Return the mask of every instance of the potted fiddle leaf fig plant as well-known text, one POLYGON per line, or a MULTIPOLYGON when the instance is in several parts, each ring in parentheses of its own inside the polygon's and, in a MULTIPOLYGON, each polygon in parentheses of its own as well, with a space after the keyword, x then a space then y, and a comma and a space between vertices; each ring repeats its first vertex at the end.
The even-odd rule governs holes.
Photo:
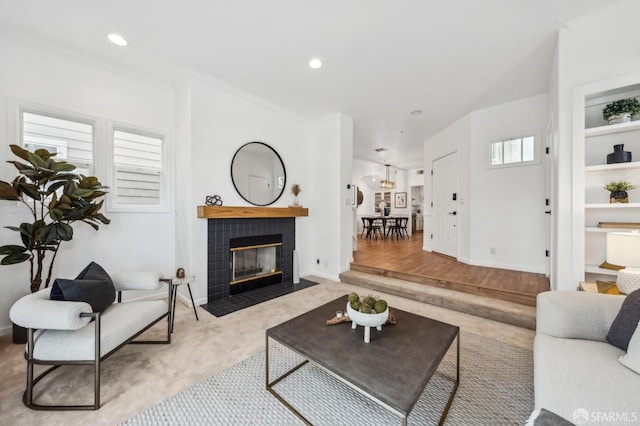
POLYGON ((609 124, 615 124, 629 122, 634 115, 640 114, 640 102, 635 98, 628 98, 615 101, 606 105, 602 112, 603 118, 608 121, 609 124))
POLYGON ((76 166, 65 161, 55 161, 54 154, 42 148, 32 152, 16 145, 10 145, 11 150, 21 161, 9 161, 18 171, 17 177, 11 182, 0 181, 0 200, 17 201, 26 207, 30 214, 30 219, 16 226, 5 226, 19 234, 21 244, 11 244, 0 246, 0 255, 4 256, 0 262, 4 266, 30 261, 30 292, 37 292, 43 285, 43 275, 46 271, 44 287, 48 287, 51 281, 54 262, 62 242, 73 239, 73 229, 71 225, 76 222, 83 222, 98 230, 100 224, 111 223, 101 212, 107 187, 103 186, 96 177, 83 175, 74 173, 76 166))
POLYGON ((610 192, 610 203, 628 203, 628 195, 627 191, 634 189, 636 187, 628 181, 612 181, 603 188, 610 192))

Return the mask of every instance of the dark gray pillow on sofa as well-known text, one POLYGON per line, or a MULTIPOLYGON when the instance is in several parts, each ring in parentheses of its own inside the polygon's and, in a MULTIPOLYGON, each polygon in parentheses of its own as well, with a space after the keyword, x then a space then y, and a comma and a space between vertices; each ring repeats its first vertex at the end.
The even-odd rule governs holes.
POLYGON ((636 290, 628 294, 611 326, 606 338, 609 343, 623 350, 627 351, 629 343, 637 327, 640 320, 640 290, 636 290))
POLYGON ((56 279, 51 289, 50 297, 52 300, 75 301, 82 301, 90 304, 94 312, 101 312, 114 302, 116 295, 115 287, 109 275, 101 266, 92 261, 75 279, 56 279))

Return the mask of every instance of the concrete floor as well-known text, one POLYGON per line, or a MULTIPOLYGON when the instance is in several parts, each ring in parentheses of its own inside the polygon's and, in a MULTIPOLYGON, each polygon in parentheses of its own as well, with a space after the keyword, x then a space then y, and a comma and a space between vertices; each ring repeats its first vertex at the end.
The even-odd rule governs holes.
MULTIPOLYGON (((371 293, 386 298, 390 306, 460 326, 462 330, 495 339, 523 348, 532 349, 534 331, 395 296, 368 290, 352 285, 311 276, 307 278, 320 284, 219 318, 199 309, 200 321, 196 322, 192 309, 180 304, 177 308, 175 327, 171 345, 127 345, 103 363, 102 375, 102 407, 97 411, 71 412, 34 411, 24 407, 21 399, 25 384, 26 366, 23 356, 24 346, 10 343, 10 336, 0 337, 0 423, 9 425, 59 425, 116 424, 184 389, 229 367, 263 349, 265 342, 265 330, 302 313, 352 291, 367 294, 371 293)), ((39 402, 91 403, 93 385, 90 367, 62 367, 38 385, 45 391, 39 402)), ((166 328, 165 323, 160 323, 147 333, 159 336, 166 328)))

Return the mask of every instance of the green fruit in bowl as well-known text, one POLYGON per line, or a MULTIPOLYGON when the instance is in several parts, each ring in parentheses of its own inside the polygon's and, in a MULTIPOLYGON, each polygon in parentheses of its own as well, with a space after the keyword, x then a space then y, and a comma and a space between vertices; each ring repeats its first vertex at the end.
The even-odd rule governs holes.
POLYGON ((359 300, 359 296, 357 293, 353 292, 348 295, 348 301, 351 303, 358 302, 359 300))
POLYGON ((371 314, 372 309, 370 304, 366 303, 362 303, 359 310, 361 313, 370 314, 371 314))
POLYGON ((363 303, 365 303, 369 305, 371 307, 375 306, 376 300, 373 296, 369 295, 363 301, 363 303))
POLYGON ((361 303, 359 301, 355 301, 350 303, 351 308, 356 311, 359 311, 361 307, 361 303))
POLYGON ((376 313, 381 313, 385 311, 387 309, 388 305, 386 301, 381 299, 376 302, 374 306, 376 313))

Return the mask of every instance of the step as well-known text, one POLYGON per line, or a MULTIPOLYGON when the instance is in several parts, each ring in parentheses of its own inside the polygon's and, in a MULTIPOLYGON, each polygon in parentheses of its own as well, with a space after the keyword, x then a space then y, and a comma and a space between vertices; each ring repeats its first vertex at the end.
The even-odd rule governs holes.
POLYGON ((351 263, 351 271, 357 271, 396 279, 404 281, 408 281, 424 285, 466 293, 478 296, 486 297, 535 307, 536 303, 536 294, 527 294, 511 291, 494 289, 471 283, 451 281, 436 277, 431 277, 384 269, 371 266, 351 263))
POLYGON ((343 282, 429 304, 525 328, 535 330, 536 322, 536 308, 515 303, 431 286, 384 276, 351 270, 341 273, 339 279, 343 282))

